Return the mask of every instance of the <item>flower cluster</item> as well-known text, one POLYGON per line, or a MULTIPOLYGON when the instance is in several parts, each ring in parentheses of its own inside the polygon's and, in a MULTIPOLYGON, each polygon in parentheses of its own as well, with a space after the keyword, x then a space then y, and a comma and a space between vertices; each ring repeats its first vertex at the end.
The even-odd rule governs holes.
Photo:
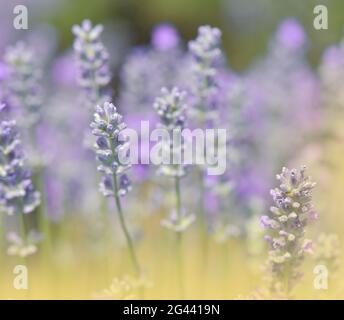
POLYGON ((126 194, 131 189, 131 185, 129 179, 125 173, 130 167, 127 157, 128 144, 122 135, 123 130, 126 128, 126 124, 123 122, 122 117, 117 111, 116 107, 112 103, 106 102, 102 105, 98 105, 94 114, 94 119, 91 124, 92 132, 97 138, 95 145, 96 154, 99 162, 98 171, 104 174, 100 186, 100 190, 104 196, 121 196, 126 194), (119 178, 119 186, 117 180, 119 178))
POLYGON ((185 145, 182 135, 182 131, 185 127, 186 118, 185 113, 186 108, 185 99, 186 93, 175 87, 169 91, 166 87, 161 89, 161 96, 156 98, 154 105, 154 108, 158 114, 160 119, 160 127, 166 130, 169 134, 169 139, 166 141, 162 141, 163 156, 167 155, 166 164, 163 162, 158 171, 158 173, 175 179, 176 187, 176 208, 170 213, 169 217, 161 222, 161 225, 176 232, 181 232, 185 230, 194 222, 195 218, 194 214, 187 214, 181 206, 180 178, 186 175, 186 168, 182 161, 185 145), (175 159, 179 159, 178 163, 172 163, 175 159))
POLYGON ((40 193, 34 189, 31 179, 30 180, 31 173, 28 169, 24 167, 24 158, 18 130, 15 121, 2 121, 0 124, 0 205, 1 209, 11 215, 14 214, 27 214, 33 211, 40 203, 40 193))
MULTIPOLYGON (((169 160, 174 159, 182 155, 185 146, 182 138, 181 133, 185 126, 186 117, 185 116, 186 105, 184 101, 185 99, 185 92, 181 91, 175 87, 171 90, 169 90, 165 87, 161 89, 161 96, 157 97, 153 106, 159 116, 161 122, 160 126, 168 131, 170 136, 174 137, 178 136, 178 139, 170 139, 167 141, 162 141, 163 145, 163 150, 167 150, 168 158, 169 160)), ((158 173, 168 176, 177 177, 175 176, 181 177, 186 174, 184 165, 181 163, 179 164, 162 164, 158 173)))
POLYGON ((177 47, 171 47, 167 50, 159 50, 154 47, 140 47, 133 50, 126 59, 121 71, 120 77, 121 83, 120 100, 123 110, 128 110, 128 114, 132 112, 138 113, 139 112, 145 116, 151 112, 151 106, 154 101, 156 94, 163 86, 172 87, 175 83, 182 84, 186 82, 183 71, 187 69, 184 65, 186 60, 181 50, 177 47), (160 70, 152 77, 152 70, 160 70), (138 110, 137 106, 141 108, 138 110))
POLYGON ((194 79, 194 82, 192 90, 197 100, 195 103, 197 110, 204 113, 208 112, 214 108, 212 101, 211 101, 217 87, 216 83, 217 67, 222 55, 220 47, 221 43, 221 32, 219 29, 208 26, 201 26, 198 31, 198 35, 196 39, 189 42, 189 52, 191 53, 192 61, 192 67, 194 79))
POLYGON ((306 253, 312 253, 312 241, 304 238, 305 231, 309 221, 317 218, 317 214, 313 211, 312 198, 312 190, 316 184, 306 175, 304 166, 299 169, 291 169, 283 168, 282 173, 276 177, 280 182, 279 188, 271 189, 271 194, 275 204, 276 205, 271 207, 271 216, 261 216, 261 225, 272 232, 264 237, 270 243, 269 260, 269 267, 274 280, 274 284, 284 288, 284 292, 288 294, 294 283, 301 275, 298 270, 304 258, 306 253))
POLYGON ((322 93, 322 98, 328 108, 332 108, 335 111, 343 110, 343 88, 344 78, 343 74, 344 66, 344 40, 342 40, 340 44, 336 46, 331 46, 324 52, 321 63, 319 68, 319 72, 323 95, 322 93))
POLYGON ((42 102, 42 90, 40 85, 40 81, 42 76, 42 71, 37 65, 35 58, 35 54, 33 50, 23 42, 19 42, 12 47, 7 48, 4 58, 9 70, 7 82, 9 89, 9 98, 11 105, 20 108, 19 112, 21 112, 22 116, 21 126, 24 126, 28 128, 32 128, 39 122, 40 118, 42 102))
POLYGON ((80 86, 85 90, 86 94, 92 105, 103 102, 108 98, 105 90, 111 79, 109 68, 109 55, 107 50, 101 41, 100 36, 103 30, 103 25, 97 25, 93 27, 91 21, 87 20, 84 20, 81 25, 74 25, 72 29, 73 34, 75 35, 74 48, 77 60, 79 74, 78 81, 80 86))

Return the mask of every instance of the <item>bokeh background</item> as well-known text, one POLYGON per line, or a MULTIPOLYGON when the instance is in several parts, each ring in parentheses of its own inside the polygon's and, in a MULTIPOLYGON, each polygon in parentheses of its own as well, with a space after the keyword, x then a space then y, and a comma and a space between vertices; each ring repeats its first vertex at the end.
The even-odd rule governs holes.
MULTIPOLYGON (((317 65, 324 49, 329 45, 337 42, 341 39, 343 27, 343 2, 338 0, 315 1, 317 0, 302 1, 292 0, 287 2, 268 0, 259 0, 255 1, 245 0, 214 0, 163 1, 155 0, 140 1, 132 0, 114 0, 84 1, 80 0, 68 1, 56 1, 52 0, 44 1, 36 1, 24 0, 21 4, 27 4, 29 8, 29 24, 31 29, 39 25, 46 24, 54 29, 58 38, 58 50, 62 51, 70 46, 72 41, 71 26, 87 17, 93 21, 111 24, 120 29, 132 45, 143 44, 149 41, 152 28, 159 23, 166 22, 174 24, 184 39, 192 39, 199 25, 208 24, 219 27, 223 32, 223 44, 226 53, 230 59, 231 65, 235 70, 242 70, 249 66, 256 57, 265 53, 270 36, 282 19, 291 16, 297 18, 303 25, 310 39, 308 57, 313 65, 317 65), (313 9, 317 4, 326 5, 329 11, 329 30, 316 31, 313 27, 313 9)), ((12 10, 17 1, 3 1, 3 7, 1 12, 2 34, 2 48, 11 39, 22 36, 30 31, 22 31, 14 30, 12 26, 12 10)))
MULTIPOLYGON (((322 62, 327 48, 340 42, 343 37, 344 17, 344 3, 340 0, 315 1, 238 0, 71 0, 47 0, 19 1, 29 9, 29 30, 15 30, 12 25, 14 0, 2 0, 0 15, 0 57, 4 52, 6 47, 20 40, 28 41, 45 60, 49 76, 61 86, 66 86, 77 92, 74 72, 64 60, 69 57, 73 39, 71 28, 86 18, 105 25, 103 39, 110 52, 112 68, 114 75, 112 83, 116 98, 119 94, 121 67, 134 47, 150 44, 153 27, 163 23, 170 23, 177 29, 185 47, 187 42, 196 37, 198 26, 208 24, 220 28, 223 35, 223 48, 231 70, 240 74, 250 74, 251 70, 264 67, 264 57, 268 57, 271 40, 281 22, 286 18, 293 17, 302 25, 307 36, 302 64, 315 77, 317 89, 308 91, 302 85, 310 79, 300 77, 295 85, 302 92, 307 91, 305 101, 321 111, 313 118, 306 118, 302 125, 313 127, 312 133, 306 133, 303 143, 294 147, 293 140, 297 135, 297 125, 288 136, 289 119, 277 123, 281 130, 273 131, 277 140, 263 145, 273 154, 275 144, 287 146, 288 154, 281 154, 269 169, 267 185, 273 186, 274 176, 282 165, 294 165, 307 164, 311 175, 318 183, 314 199, 320 219, 310 233, 315 238, 324 232, 342 235, 344 230, 342 203, 344 186, 343 141, 342 116, 343 98, 339 94, 344 78, 336 77, 331 87, 337 89, 323 95, 321 79, 322 62), (318 31, 313 28, 313 8, 318 4, 326 5, 329 13, 329 29, 318 31)), ((50 205, 52 244, 42 249, 39 259, 30 261, 30 283, 31 289, 29 293, 16 292, 12 287, 12 267, 17 261, 2 255, 1 266, 0 298, 122 298, 131 295, 124 289, 131 280, 121 278, 129 269, 123 241, 114 221, 115 235, 102 235, 102 227, 97 225, 100 216, 89 214, 101 206, 96 188, 78 203, 78 186, 77 182, 68 187, 52 184, 52 199, 47 199, 50 205), (55 195, 68 192, 71 199, 64 197, 64 201, 72 203, 68 212, 60 212, 60 203, 54 203, 55 195), (110 286, 112 278, 116 278, 115 283, 105 294, 102 290, 110 286), (46 253, 53 250, 54 258, 46 253)), ((186 294, 187 298, 246 298, 258 285, 261 278, 260 267, 265 259, 261 234, 257 229, 255 217, 270 206, 268 188, 264 186, 267 196, 256 203, 254 198, 250 214, 242 213, 245 218, 245 235, 236 237, 225 242, 209 241, 206 261, 200 248, 204 243, 203 237, 194 230, 186 235, 184 243, 186 294)), ((125 205, 135 214, 130 218, 139 249, 139 256, 148 271, 145 298, 169 298, 178 297, 178 289, 174 280, 175 276, 173 251, 174 237, 159 226, 165 210, 173 200, 173 195, 165 194, 163 205, 156 200, 163 196, 148 183, 143 186, 141 191, 125 201, 125 205)), ((315 261, 308 261, 305 267, 305 278, 298 291, 298 297, 311 298, 344 297, 343 288, 339 286, 332 293, 314 290, 313 283, 315 261)), ((47 112, 58 117, 59 111, 54 107, 64 105, 67 109, 72 103, 67 101, 71 92, 66 90, 53 99, 52 105, 47 112)), ((73 167, 67 163, 61 168, 52 170, 52 175, 69 177, 73 167)), ((56 90, 52 85, 47 91, 53 96, 56 90)), ((260 165, 271 156, 260 157, 260 165)), ((341 269, 337 278, 342 281, 344 275, 341 269)), ((51 141, 42 141, 43 146, 50 145, 51 141)), ((158 70, 151 70, 153 78, 158 70)), ((297 112, 297 106, 293 106, 293 112, 297 112)), ((87 179, 83 175, 79 182, 87 179)), ((275 92, 272 86, 271 97, 275 92)))

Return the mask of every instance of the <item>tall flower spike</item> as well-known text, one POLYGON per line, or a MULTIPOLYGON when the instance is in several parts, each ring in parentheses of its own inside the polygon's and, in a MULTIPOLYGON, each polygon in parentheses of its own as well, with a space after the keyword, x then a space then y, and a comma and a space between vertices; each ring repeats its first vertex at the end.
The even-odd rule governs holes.
POLYGON ((180 178, 186 175, 186 169, 181 160, 180 163, 173 163, 174 159, 182 159, 185 146, 182 136, 182 131, 185 127, 185 123, 186 119, 185 115, 186 105, 184 101, 185 99, 185 92, 179 90, 179 89, 175 87, 171 90, 164 88, 161 89, 161 96, 155 99, 154 108, 157 112, 160 118, 160 127, 167 130, 170 138, 178 138, 171 141, 162 141, 162 149, 167 151, 170 163, 166 164, 162 164, 159 168, 158 173, 170 177, 174 178, 176 186, 176 194, 177 202, 176 209, 172 211, 168 219, 162 220, 162 225, 177 232, 181 232, 188 228, 195 218, 194 215, 187 215, 181 206, 180 183, 180 178))
POLYGON ((182 233, 194 222, 195 218, 194 214, 189 214, 182 208, 181 189, 180 179, 186 174, 185 167, 183 164, 184 143, 182 131, 185 127, 185 112, 186 106, 184 100, 186 94, 175 87, 171 90, 164 88, 161 89, 161 96, 155 99, 154 108, 157 112, 160 118, 160 127, 168 132, 169 139, 161 141, 163 153, 163 158, 165 158, 167 153, 168 159, 167 165, 164 160, 158 172, 163 175, 174 178, 176 204, 174 210, 172 210, 168 218, 164 219, 161 223, 161 225, 177 233, 177 240, 176 244, 177 256, 177 269, 179 286, 181 297, 184 295, 183 272, 182 250, 181 245, 182 237, 182 233), (181 160, 175 163, 175 159, 181 160))
POLYGON ((204 118, 205 114, 212 110, 215 106, 212 106, 211 99, 216 90, 216 86, 215 79, 217 72, 216 68, 222 55, 220 47, 221 43, 221 31, 217 28, 213 28, 209 26, 201 26, 198 30, 198 35, 196 39, 189 42, 189 49, 193 62, 193 68, 194 82, 192 90, 194 94, 199 100, 195 102, 197 111, 201 113, 200 116, 204 118))
POLYGON ((270 208, 271 213, 270 216, 261 216, 261 223, 263 227, 270 230, 270 233, 264 237, 269 243, 270 247, 268 263, 273 280, 273 289, 282 290, 287 296, 301 275, 298 270, 307 253, 312 253, 312 241, 304 238, 305 233, 309 222, 317 217, 313 210, 312 199, 312 190, 316 185, 310 178, 305 175, 305 165, 299 169, 291 169, 283 168, 281 174, 277 175, 277 178, 280 182, 280 186, 270 191, 275 205, 270 208))
POLYGON ((127 162, 127 143, 122 135, 123 131, 126 127, 121 115, 117 111, 116 107, 112 103, 106 102, 102 105, 98 105, 94 114, 94 120, 91 124, 92 132, 97 138, 95 146, 98 161, 101 162, 97 170, 104 174, 100 186, 100 191, 107 197, 112 195, 115 199, 121 227, 126 238, 131 258, 136 274, 140 276, 140 267, 136 255, 132 239, 126 225, 122 209, 120 197, 126 194, 131 188, 130 182, 125 172, 131 166, 127 162))
POLYGON ((40 203, 40 194, 34 188, 30 178, 31 173, 28 169, 24 167, 24 158, 21 143, 15 121, 2 121, 0 125, 0 205, 1 209, 9 214, 27 214, 33 211, 40 203))
POLYGON ((20 125, 29 128, 33 127, 40 121, 40 112, 42 104, 42 90, 40 84, 42 73, 36 62, 34 53, 32 49, 22 42, 18 42, 15 46, 8 48, 5 53, 4 59, 9 68, 9 75, 7 81, 9 89, 9 100, 15 107, 19 107, 23 119, 20 125))
MULTIPOLYGON (((217 67, 222 55, 220 47, 221 43, 221 30, 207 26, 201 26, 198 30, 198 35, 196 39, 189 42, 189 51, 191 56, 192 64, 191 72, 192 78, 190 91, 192 92, 192 102, 193 108, 190 109, 190 114, 200 128, 204 128, 205 126, 214 125, 214 121, 218 119, 218 105, 216 99, 216 95, 218 92, 218 87, 216 81, 217 71, 217 67)), ((198 198, 200 221, 205 227, 207 224, 207 217, 205 211, 205 204, 206 192, 204 166, 199 166, 199 200, 198 198)), ((206 150, 201 150, 203 156, 206 150)))
POLYGON ((87 96, 90 100, 92 106, 103 102, 107 99, 106 88, 110 82, 111 78, 109 67, 109 55, 107 50, 101 41, 100 37, 104 27, 101 25, 92 26, 91 20, 84 20, 81 25, 74 25, 72 31, 75 36, 74 49, 76 56, 79 74, 78 80, 79 84, 85 91, 87 96))
MULTIPOLYGON (((173 132, 177 133, 180 135, 185 126, 186 117, 185 116, 186 105, 184 101, 185 99, 185 92, 179 90, 179 89, 175 87, 170 91, 166 88, 161 88, 161 96, 157 97, 153 106, 160 118, 160 126, 168 131, 171 137, 173 132)), ((163 164, 160 166, 159 173, 168 176, 176 177, 175 176, 181 177, 185 175, 185 166, 182 164, 163 164)), ((163 141, 164 145, 162 150, 169 150, 169 159, 177 159, 173 154, 182 155, 184 148, 184 141, 180 139, 181 143, 167 141, 163 141)))
POLYGON ((112 103, 106 102, 101 106, 97 106, 94 115, 94 119, 91 124, 92 132, 97 138, 95 147, 97 158, 100 163, 97 170, 104 174, 100 186, 100 190, 104 196, 108 196, 125 195, 131 188, 130 182, 125 172, 130 168, 130 164, 125 163, 120 160, 125 160, 127 148, 127 143, 121 135, 122 131, 126 128, 126 124, 123 122, 122 117, 117 111, 116 107, 112 103), (119 180, 118 188, 113 184, 113 179, 114 174, 119 180))

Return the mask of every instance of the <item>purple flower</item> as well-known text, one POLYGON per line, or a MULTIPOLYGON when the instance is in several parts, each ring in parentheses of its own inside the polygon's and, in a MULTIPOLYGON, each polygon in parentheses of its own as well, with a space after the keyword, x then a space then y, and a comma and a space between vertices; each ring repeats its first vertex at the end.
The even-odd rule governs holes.
POLYGON ((55 82, 56 83, 62 85, 66 87, 75 86, 76 84, 76 80, 77 70, 75 65, 71 59, 69 54, 57 58, 54 62, 52 69, 53 78, 55 82))
POLYGON ((100 192, 106 197, 114 197, 120 220, 120 224, 126 238, 131 259, 137 275, 139 277, 141 270, 136 255, 132 239, 127 227, 122 209, 120 197, 125 195, 131 189, 131 184, 125 172, 131 167, 126 156, 128 144, 122 137, 123 131, 126 127, 121 115, 117 111, 116 107, 111 102, 106 102, 101 105, 97 105, 94 115, 94 119, 91 125, 93 135, 97 137, 98 141, 94 146, 99 163, 98 170, 103 174, 100 186, 100 192), (106 139, 106 142, 102 139, 106 139))
POLYGON ((154 104, 154 108, 157 112, 160 119, 159 127, 167 131, 169 136, 168 141, 161 141, 163 150, 167 150, 169 161, 168 163, 162 163, 159 168, 158 173, 174 179, 175 183, 176 208, 170 213, 169 217, 161 222, 162 226, 177 232, 185 231, 195 219, 194 214, 187 214, 181 205, 181 198, 180 179, 185 176, 187 172, 185 164, 172 162, 177 158, 182 159, 185 146, 182 135, 182 131, 185 127, 186 116, 185 115, 186 108, 185 99, 186 93, 175 87, 170 90, 166 88, 161 88, 161 96, 157 97, 154 104), (175 142, 176 139, 178 143, 175 142))
POLYGON ((219 65, 223 58, 222 53, 220 48, 221 44, 221 32, 219 29, 208 26, 202 26, 198 28, 198 34, 196 39, 189 42, 189 50, 191 61, 191 79, 189 89, 192 94, 192 102, 193 108, 190 116, 198 121, 202 127, 213 120, 214 114, 214 109, 216 112, 218 108, 217 101, 217 96, 219 92, 216 81, 218 73, 219 65))
POLYGON ((9 214, 27 214, 33 211, 40 203, 40 194, 34 188, 30 179, 31 173, 24 165, 24 157, 17 127, 15 121, 2 121, 0 124, 0 205, 1 209, 9 214))
POLYGON ((125 195, 130 189, 130 182, 125 173, 130 167, 130 163, 127 163, 126 154, 127 142, 121 139, 121 133, 126 128, 126 124, 123 122, 122 117, 117 111, 116 107, 112 103, 106 102, 102 105, 96 107, 96 111, 94 114, 94 119, 91 124, 92 132, 97 138, 97 140, 94 147, 96 151, 97 159, 100 163, 98 167, 99 172, 103 173, 103 177, 100 186, 100 190, 106 198, 107 196, 125 195))
POLYGON ((157 26, 153 29, 152 36, 152 44, 154 48, 160 51, 167 51, 171 49, 176 48, 179 42, 179 36, 176 30, 172 25, 168 24, 161 24, 157 26))
POLYGON ((338 46, 332 46, 325 50, 324 52, 319 70, 322 88, 322 98, 324 105, 329 108, 335 108, 339 110, 343 109, 343 99, 342 99, 344 72, 344 52, 343 45, 341 44, 338 46))
POLYGON ((265 215, 260 218, 260 223, 262 227, 266 229, 270 227, 270 218, 267 216, 265 215))
POLYGON ((11 105, 19 108, 18 112, 22 115, 21 122, 20 124, 32 130, 32 127, 36 126, 40 120, 41 116, 42 98, 42 89, 40 83, 42 75, 42 71, 37 64, 37 62, 34 51, 23 42, 19 42, 14 46, 8 47, 5 53, 4 60, 6 62, 8 69, 7 83, 9 88, 10 94, 9 100, 11 105))
POLYGON ((6 80, 9 75, 9 69, 7 65, 5 63, 1 62, 0 63, 0 81, 6 80))
POLYGON ((79 85, 84 89, 87 97, 90 101, 92 106, 98 103, 101 103, 108 98, 108 94, 106 91, 111 79, 109 68, 109 55, 107 50, 101 41, 100 36, 103 30, 103 26, 99 25, 93 26, 89 20, 84 20, 81 25, 74 25, 72 31, 75 36, 74 46, 79 74, 78 81, 79 85))
POLYGON ((277 175, 277 179, 280 183, 280 187, 270 190, 274 203, 270 210, 271 212, 270 216, 261 216, 261 223, 263 227, 270 230, 269 239, 270 250, 269 253, 269 268, 275 285, 283 287, 286 294, 289 294, 290 289, 294 286, 296 281, 300 275, 298 270, 306 254, 312 252, 312 242, 308 239, 304 239, 305 232, 309 223, 308 217, 313 208, 312 201, 312 190, 316 185, 311 179, 305 175, 305 168, 304 166, 299 169, 291 169, 283 168, 281 174, 277 175))
POLYGON ((158 91, 163 87, 171 88, 176 84, 185 84, 188 80, 183 76, 183 72, 188 68, 185 68, 185 57, 178 48, 172 49, 168 51, 159 51, 153 48, 141 47, 134 49, 128 56, 121 70, 120 78, 121 82, 120 99, 120 104, 126 116, 131 116, 134 114, 141 118, 150 118, 152 111, 151 107, 158 91), (152 70, 156 70, 153 77, 152 70))
POLYGON ((302 27, 297 21, 297 20, 293 18, 289 18, 285 20, 280 24, 280 25, 277 32, 277 38, 280 43, 286 47, 290 49, 295 50, 300 49, 305 44, 306 38, 304 31, 302 27))
MULTIPOLYGON (((185 127, 186 116, 185 115, 186 105, 184 101, 186 93, 175 87, 171 90, 164 88, 161 89, 161 96, 156 98, 154 105, 154 108, 160 118, 160 126, 168 131, 170 135, 180 133, 185 127)), ((172 164, 162 164, 159 169, 159 173, 167 176, 178 177, 184 176, 186 173, 184 164, 172 164)), ((162 143, 167 145, 162 148, 170 151, 170 159, 173 159, 175 153, 178 154, 182 154, 184 147, 184 141, 180 144, 171 143, 168 141, 163 141, 162 143)))
POLYGON ((342 66, 344 62, 344 56, 342 51, 341 48, 340 48, 336 46, 332 46, 328 48, 327 48, 324 53, 322 59, 322 64, 335 67, 342 66))

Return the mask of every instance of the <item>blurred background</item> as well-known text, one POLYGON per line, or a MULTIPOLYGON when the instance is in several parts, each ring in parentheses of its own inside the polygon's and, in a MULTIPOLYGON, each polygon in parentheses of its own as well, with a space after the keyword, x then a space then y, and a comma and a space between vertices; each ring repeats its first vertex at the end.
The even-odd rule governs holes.
POLYGON ((329 0, 321 1, 313 0, 301 1, 295 0, 285 1, 263 0, 152 0, 102 0, 94 1, 72 0, 24 0, 19 3, 29 6, 29 31, 23 31, 14 30, 12 26, 13 6, 18 3, 14 0, 3 0, 0 14, 1 22, 1 50, 9 38, 20 37, 39 25, 45 24, 53 28, 58 38, 58 50, 62 51, 70 46, 72 42, 71 26, 87 17, 96 23, 100 22, 110 25, 120 31, 131 45, 148 43, 153 26, 165 21, 174 24, 184 39, 189 39, 193 38, 199 25, 208 24, 218 27, 223 31, 223 44, 231 65, 236 70, 242 70, 249 66, 255 58, 265 52, 269 38, 272 33, 283 18, 292 16, 298 19, 305 29, 310 39, 308 55, 309 59, 314 66, 318 63, 323 49, 330 44, 338 42, 342 35, 344 17, 343 2, 339 0, 329 0), (326 5, 329 12, 329 30, 316 31, 313 27, 313 8, 319 4, 326 5))
MULTIPOLYGON (((251 108, 245 115, 249 121, 243 127, 248 133, 249 145, 239 149, 247 167, 238 169, 240 177, 239 189, 224 210, 233 219, 231 223, 238 223, 240 230, 226 229, 223 242, 222 234, 214 234, 220 239, 210 240, 205 272, 202 266, 203 239, 195 229, 185 236, 185 266, 187 298, 234 298, 246 296, 260 280, 260 267, 266 256, 263 240, 257 217, 267 212, 272 200, 268 190, 276 185, 275 176, 283 165, 298 166, 305 163, 318 186, 315 192, 315 203, 321 219, 313 231, 314 238, 323 232, 342 234, 344 220, 341 205, 344 187, 343 144, 344 136, 341 121, 343 103, 344 63, 337 55, 337 49, 324 56, 328 47, 339 44, 343 37, 344 17, 344 2, 340 0, 288 0, 78 0, 1 0, 0 23, 0 57, 4 54, 5 48, 21 40, 27 41, 36 51, 45 72, 43 78, 48 102, 43 111, 48 123, 39 136, 39 145, 48 152, 51 161, 46 169, 45 203, 50 221, 54 255, 45 254, 52 248, 44 248, 39 259, 31 262, 34 267, 32 297, 87 298, 107 287, 114 276, 125 274, 129 268, 124 258, 125 242, 117 224, 109 237, 104 235, 98 212, 104 211, 104 202, 96 187, 98 180, 92 155, 86 154, 80 142, 88 125, 88 116, 80 106, 72 51, 73 37, 71 27, 87 19, 104 25, 103 41, 110 53, 110 63, 114 76, 111 84, 116 98, 121 95, 121 73, 124 66, 129 66, 127 75, 131 80, 130 65, 136 73, 134 47, 149 46, 153 29, 162 23, 170 23, 179 32, 183 49, 187 49, 187 42, 196 37, 198 26, 208 24, 222 30, 223 47, 229 66, 228 71, 246 79, 256 103, 257 117, 251 116, 251 108), (13 26, 13 7, 18 4, 26 5, 29 13, 29 30, 15 30, 13 26), (320 3, 328 8, 328 30, 314 30, 314 7, 320 3), (299 22, 306 36, 296 27, 296 33, 301 39, 301 48, 287 47, 295 29, 295 21, 299 22), (291 17, 292 22, 280 27, 283 20, 291 17), (287 29, 287 37, 282 31, 287 29)), ((179 296, 173 276, 175 259, 173 254, 174 237, 160 227, 160 222, 174 202, 174 195, 169 193, 170 187, 162 184, 150 169, 143 173, 134 172, 134 191, 123 201, 140 256, 155 287, 145 295, 151 298, 165 298, 179 296)), ((322 296, 311 287, 313 264, 307 264, 306 280, 299 292, 300 297, 322 296)), ((186 183, 184 198, 187 207, 192 208, 199 188, 198 184, 186 183)), ((208 194, 210 216, 218 214, 220 205, 208 194)), ((159 77, 159 68, 152 68, 150 81, 159 77)), ((128 121, 135 122, 135 112, 128 107, 128 121)), ((8 297, 16 296, 11 287, 4 284, 8 297)), ((5 263, 11 265, 18 262, 14 260, 4 258, 5 263)), ((4 275, 9 279, 13 276, 10 267, 4 275)), ((0 63, 0 84, 4 77, 0 63)), ((110 212, 114 212, 114 204, 109 203, 110 212)))

